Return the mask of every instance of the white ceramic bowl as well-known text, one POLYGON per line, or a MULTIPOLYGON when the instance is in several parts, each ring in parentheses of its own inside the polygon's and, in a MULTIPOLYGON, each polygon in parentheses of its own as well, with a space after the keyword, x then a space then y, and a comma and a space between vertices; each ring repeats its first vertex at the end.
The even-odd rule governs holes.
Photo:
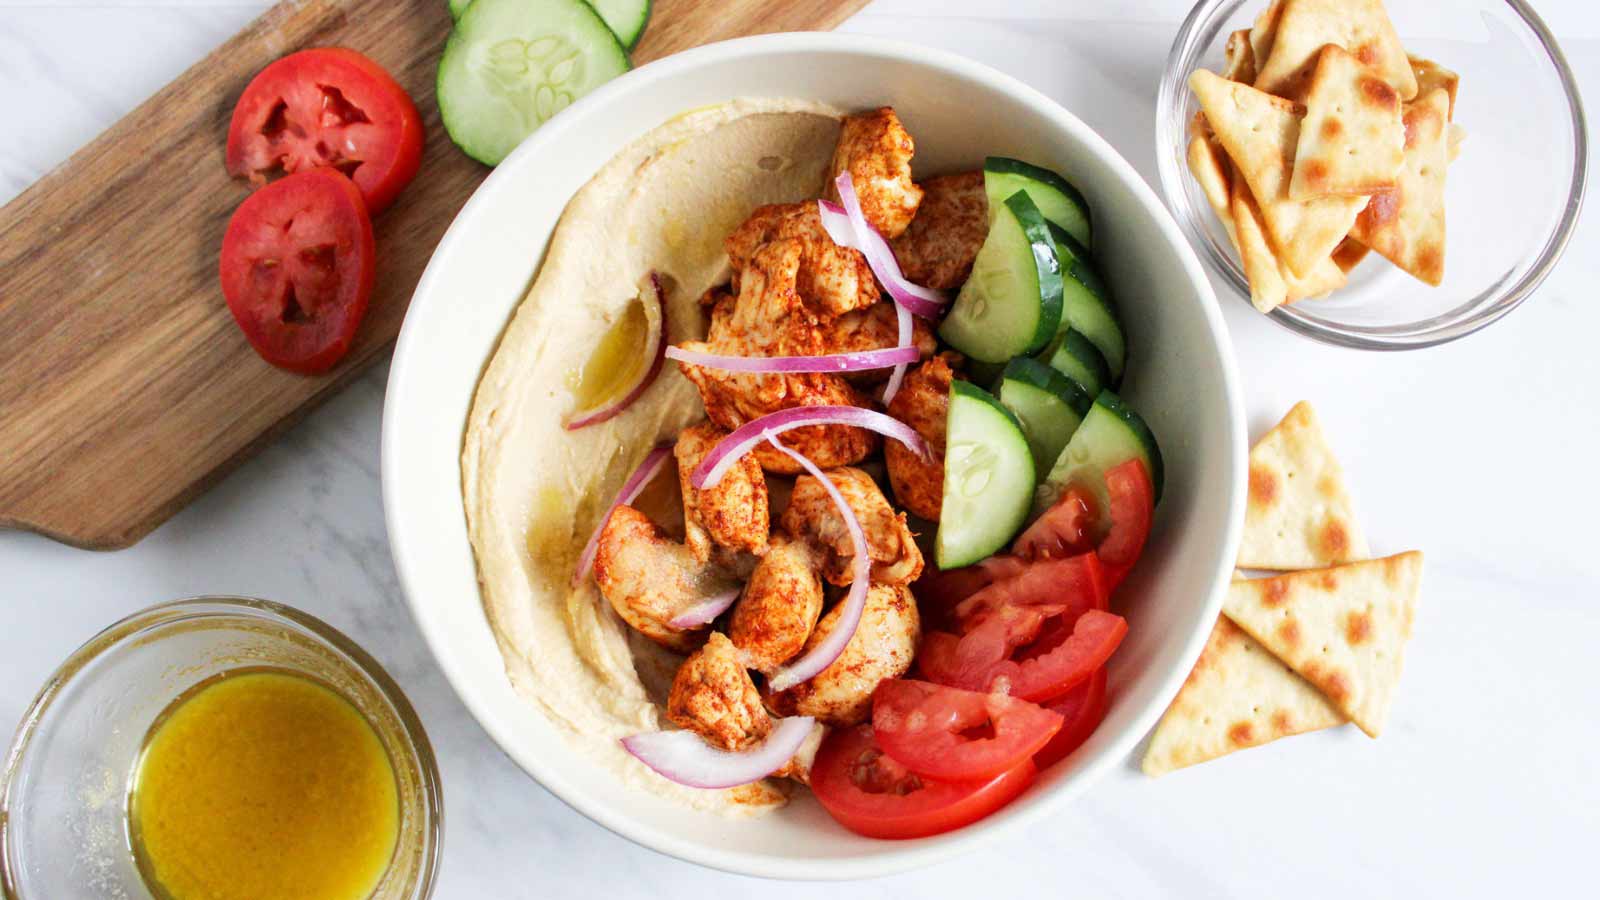
POLYGON ((1060 809, 1129 755, 1181 685, 1218 613, 1236 550, 1245 496, 1245 423, 1231 347, 1203 268, 1158 199, 1129 164, 1081 121, 1035 90, 972 61, 927 48, 846 35, 794 34, 749 38, 701 48, 640 68, 574 105, 520 146, 479 188, 443 238, 416 291, 397 345, 389 382, 382 437, 382 474, 388 530, 399 575, 419 626, 449 680, 487 731, 517 763, 568 804, 611 830, 658 851, 716 868, 766 877, 836 879, 876 876, 942 860, 1060 809), (804 96, 848 109, 894 105, 918 143, 917 168, 925 173, 977 168, 987 153, 1020 157, 1065 172, 1086 194, 1096 217, 1096 250, 1130 333, 1131 364, 1123 392, 1158 435, 1166 460, 1166 488, 1145 558, 1119 599, 1132 631, 1111 664, 1109 714, 1094 736, 1065 762, 1048 770, 1022 798, 979 824, 945 835, 904 843, 861 838, 834 824, 804 791, 787 809, 751 822, 695 813, 625 787, 570 746, 509 684, 482 609, 462 506, 459 458, 463 427, 479 374, 532 278, 557 218, 572 194, 619 148, 678 112, 739 96, 804 96))

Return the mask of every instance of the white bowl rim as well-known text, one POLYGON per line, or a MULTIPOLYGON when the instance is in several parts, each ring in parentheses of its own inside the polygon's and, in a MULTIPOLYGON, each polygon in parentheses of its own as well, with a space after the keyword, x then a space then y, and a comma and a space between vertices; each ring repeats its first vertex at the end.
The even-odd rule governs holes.
POLYGON ((1156 696, 1163 699, 1140 712, 1131 726, 1071 781, 1061 784, 1025 811, 1002 822, 981 822, 946 834, 915 841, 883 841, 879 854, 826 861, 788 859, 706 845, 692 838, 641 825, 622 812, 588 802, 553 765, 518 750, 468 676, 445 650, 443 637, 431 631, 417 596, 394 500, 396 453, 391 442, 400 405, 387 402, 407 367, 412 343, 424 340, 407 315, 394 348, 381 427, 380 470, 387 533, 402 593, 427 646, 452 688, 483 729, 508 757, 560 800, 595 823, 639 845, 685 861, 736 874, 807 881, 876 878, 942 862, 992 842, 1054 812, 1124 761, 1144 738, 1191 670, 1220 611, 1242 531, 1246 461, 1245 415, 1231 339, 1206 271, 1164 204, 1137 170, 1097 132, 1048 96, 1016 78, 951 51, 892 39, 834 32, 792 32, 736 38, 683 51, 640 67, 595 90, 525 140, 480 184, 449 226, 419 281, 412 301, 433 291, 438 257, 467 232, 482 198, 525 157, 533 156, 596 108, 640 85, 669 78, 703 65, 784 52, 848 52, 927 67, 1021 99, 1079 141, 1114 170, 1159 228, 1196 292, 1209 333, 1219 352, 1225 404, 1232 429, 1230 466, 1235 476, 1223 549, 1199 623, 1185 644, 1180 665, 1165 675, 1156 696))

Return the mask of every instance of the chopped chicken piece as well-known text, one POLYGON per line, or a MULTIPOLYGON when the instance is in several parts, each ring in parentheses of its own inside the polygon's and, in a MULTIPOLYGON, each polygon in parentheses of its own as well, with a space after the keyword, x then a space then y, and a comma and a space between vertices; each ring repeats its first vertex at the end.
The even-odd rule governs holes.
POLYGON ((603 595, 625 622, 658 644, 680 652, 693 651, 703 634, 703 629, 678 629, 667 624, 673 617, 695 604, 738 586, 717 569, 699 562, 685 545, 672 541, 661 528, 636 509, 621 505, 612 512, 600 536, 594 563, 595 579, 603 595))
POLYGON ((830 168, 826 196, 837 201, 838 193, 833 181, 840 173, 848 171, 860 201, 864 218, 884 237, 891 240, 901 235, 912 221, 922 197, 922 189, 912 181, 911 160, 915 152, 914 142, 891 107, 884 107, 867 113, 844 117, 830 168))
POLYGON ((923 198, 909 227, 893 244, 895 255, 906 277, 914 283, 940 290, 956 289, 966 281, 977 253, 987 236, 988 213, 983 172, 970 172, 932 178, 922 183, 923 198))
MULTIPOLYGON (((903 585, 916 579, 923 569, 923 558, 903 515, 894 511, 873 479, 858 468, 840 467, 825 472, 862 524, 872 564, 871 578, 876 584, 903 585)), ((783 528, 793 536, 810 541, 823 555, 823 575, 830 583, 840 586, 849 585, 853 579, 854 550, 849 531, 839 510, 824 486, 811 475, 802 475, 797 480, 781 520, 783 528)))
POLYGON ((711 558, 712 545, 759 556, 767 552, 770 523, 766 482, 758 462, 750 455, 740 458, 714 487, 698 491, 689 483, 692 472, 727 433, 708 423, 701 423, 681 431, 675 447, 686 525, 686 544, 697 561, 704 563, 711 558))
MULTIPOLYGON (((788 690, 767 695, 767 707, 779 716, 810 715, 829 726, 846 727, 865 721, 870 713, 872 693, 882 680, 898 677, 910 669, 920 637, 920 622, 914 598, 908 587, 871 584, 860 623, 841 655, 817 676, 788 690)), ((807 651, 829 634, 841 615, 841 605, 836 605, 821 621, 806 645, 807 651)))
POLYGON ((683 662, 672 683, 667 705, 667 718, 679 727, 693 731, 714 746, 731 751, 742 750, 765 739, 772 729, 771 718, 762 704, 761 697, 746 668, 741 654, 729 639, 720 632, 712 632, 704 646, 683 662))
POLYGON ((889 441, 885 448, 885 461, 891 486, 898 502, 917 516, 932 521, 938 521, 941 507, 950 385, 954 375, 945 356, 941 355, 932 358, 908 374, 900 389, 887 408, 888 414, 911 426, 926 440, 932 452, 932 460, 928 463, 896 441, 889 441))
MULTIPOLYGON (((827 353, 846 353, 867 351, 898 346, 899 336, 898 318, 894 302, 885 301, 866 309, 845 314, 822 327, 821 337, 827 353)), ((913 318, 913 345, 917 346, 922 357, 927 358, 935 352, 937 343, 931 327, 923 318, 913 318)), ((875 384, 887 380, 892 369, 873 369, 849 374, 844 376, 853 383, 875 384)))
POLYGON ((770 549, 757 565, 732 613, 728 633, 734 644, 744 652, 747 663, 759 671, 770 672, 796 655, 804 645, 821 615, 824 599, 817 555, 806 543, 789 538, 780 531, 772 534, 770 549))
POLYGON ((790 761, 774 773, 774 777, 786 777, 810 786, 809 776, 814 765, 816 755, 829 730, 827 726, 819 722, 814 725, 812 730, 790 761))
POLYGON ((808 317, 814 322, 873 305, 880 300, 880 291, 865 257, 860 251, 837 245, 823 228, 816 201, 760 207, 725 240, 725 247, 735 274, 734 290, 738 290, 743 271, 756 265, 760 250, 776 242, 793 243, 798 249, 796 284, 808 317))

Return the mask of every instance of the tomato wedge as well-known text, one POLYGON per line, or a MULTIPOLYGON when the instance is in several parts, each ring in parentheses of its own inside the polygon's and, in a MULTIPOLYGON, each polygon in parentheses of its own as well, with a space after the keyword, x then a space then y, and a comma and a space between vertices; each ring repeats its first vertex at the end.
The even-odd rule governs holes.
POLYGON ((1085 681, 1109 659, 1127 632, 1127 623, 1122 617, 1094 608, 1078 618, 1069 634, 1053 647, 1037 654, 992 661, 962 653, 965 639, 942 632, 931 632, 924 637, 918 656, 918 663, 923 674, 933 682, 975 691, 997 691, 1035 702, 1058 697, 1085 681))
POLYGON ((1148 471, 1141 460, 1131 459, 1112 468, 1106 474, 1111 520, 1111 529, 1097 551, 1106 568, 1111 589, 1119 585, 1140 557, 1151 528, 1154 503, 1154 492, 1148 471))
POLYGON ((293 53, 268 65, 247 85, 232 114, 225 157, 229 173, 264 185, 275 172, 293 173, 327 166, 352 177, 373 216, 384 210, 419 171, 424 134, 420 115, 408 94, 382 67, 357 51, 341 48, 316 48, 293 53))
POLYGON ((315 374, 331 369, 348 351, 368 305, 375 274, 375 250, 372 226, 359 191, 349 179, 332 169, 313 169, 280 179, 246 198, 233 215, 223 239, 220 263, 221 288, 234 318, 255 350, 269 363, 296 372, 315 374))
POLYGON ((912 587, 925 623, 938 627, 955 627, 954 611, 960 602, 989 585, 1018 575, 1027 568, 1027 562, 1015 556, 1001 555, 992 557, 974 565, 956 569, 940 570, 934 566, 927 566, 912 587))
POLYGON ((1017 574, 984 587, 955 606, 956 619, 969 631, 977 623, 997 610, 1014 607, 1043 608, 1056 610, 1045 617, 1076 611, 1067 621, 1076 621, 1076 615, 1091 609, 1107 609, 1109 591, 1101 560, 1093 553, 1084 553, 1070 558, 1044 560, 1023 566, 1017 574))
POLYGON ((986 781, 948 782, 924 778, 907 770, 884 753, 876 743, 871 725, 832 731, 820 747, 811 772, 811 787, 820 804, 839 823, 858 834, 881 839, 904 839, 924 837, 957 829, 991 814, 1021 794, 1032 781, 1038 769, 1026 758, 1014 768, 986 781))
POLYGON ((984 694, 913 680, 891 679, 880 682, 873 695, 872 723, 878 746, 899 764, 919 775, 946 781, 974 781, 995 778, 1038 753, 1062 726, 1063 718, 1037 705, 1000 694, 984 694))
POLYGON ((1073 485, 1067 489, 1056 503, 1023 531, 1013 544, 1012 553, 1025 560, 1055 559, 1078 555, 1093 549, 1092 533, 1097 511, 1093 496, 1073 485))
POLYGON ((1107 679, 1105 668, 1100 668, 1086 681, 1055 700, 1045 703, 1045 708, 1063 717, 1064 725, 1033 758, 1035 765, 1042 769, 1061 761, 1085 742, 1103 720, 1106 710, 1106 689, 1107 679))

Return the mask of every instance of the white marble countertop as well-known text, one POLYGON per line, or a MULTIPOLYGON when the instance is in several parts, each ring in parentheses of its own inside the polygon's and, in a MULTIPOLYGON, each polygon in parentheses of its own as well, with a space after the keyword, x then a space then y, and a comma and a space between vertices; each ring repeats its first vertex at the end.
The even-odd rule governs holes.
MULTIPOLYGON (((1052 821, 999 846, 916 873, 826 889, 832 897, 1015 896, 1513 896, 1584 893, 1600 831, 1600 701, 1593 650, 1600 631, 1600 559, 1586 505, 1600 500, 1593 464, 1599 439, 1600 219, 1591 208, 1560 267, 1525 308, 1472 339, 1427 351, 1382 356, 1323 348, 1288 334, 1225 295, 1223 304, 1238 351, 1254 433, 1302 397, 1314 400, 1350 475, 1360 515, 1378 552, 1421 547, 1429 553, 1419 626, 1388 732, 1376 743, 1349 728, 1295 738, 1153 781, 1125 766, 1052 821)), ((133 549, 108 555, 70 549, 33 536, 0 532, 0 729, 17 720, 45 676, 76 646, 110 621, 152 602, 203 593, 242 593, 285 601, 325 618, 369 648, 404 686, 424 719, 442 762, 448 820, 440 898, 711 895, 730 891, 799 898, 814 889, 724 875, 653 854, 607 832, 560 803, 501 755, 454 696, 413 627, 390 563, 378 488, 378 441, 385 369, 364 377, 133 549)), ((17 193, 253 17, 265 0, 0 0, 0 202, 17 193)), ((951 48, 1018 76, 1055 97, 1100 131, 1154 184, 1153 113, 1158 72, 1187 3, 1179 0, 1107 3, 1084 0, 879 0, 843 27, 951 48)), ((1600 96, 1600 12, 1587 0, 1540 2, 1592 103, 1600 96)))

